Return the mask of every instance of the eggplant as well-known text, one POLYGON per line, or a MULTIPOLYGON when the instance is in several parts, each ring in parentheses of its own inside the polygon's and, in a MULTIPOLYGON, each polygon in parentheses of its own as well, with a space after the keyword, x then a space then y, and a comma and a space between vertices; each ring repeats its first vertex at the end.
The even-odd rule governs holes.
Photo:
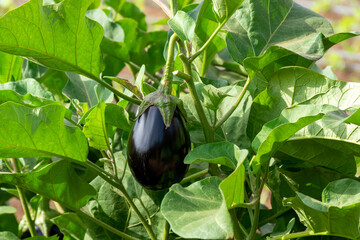
POLYGON ((188 164, 184 164, 184 159, 190 149, 191 145, 189 134, 183 116, 177 107, 168 128, 164 123, 163 118, 157 106, 150 106, 138 117, 130 134, 127 149, 127 156, 130 169, 137 181, 146 188, 153 190, 159 190, 167 188, 173 184, 181 181, 187 172, 188 164))

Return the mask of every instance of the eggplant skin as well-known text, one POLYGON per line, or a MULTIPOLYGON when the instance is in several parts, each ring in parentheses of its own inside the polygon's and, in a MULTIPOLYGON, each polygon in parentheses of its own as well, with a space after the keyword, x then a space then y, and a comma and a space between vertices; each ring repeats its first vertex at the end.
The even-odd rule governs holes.
POLYGON ((154 190, 159 190, 167 188, 173 184, 181 181, 186 173, 189 165, 184 164, 184 159, 191 147, 190 137, 184 120, 179 110, 176 107, 170 126, 166 128, 161 114, 159 110, 156 106, 150 106, 136 121, 130 134, 127 149, 127 153, 128 163, 133 174, 137 181, 146 188, 154 190))

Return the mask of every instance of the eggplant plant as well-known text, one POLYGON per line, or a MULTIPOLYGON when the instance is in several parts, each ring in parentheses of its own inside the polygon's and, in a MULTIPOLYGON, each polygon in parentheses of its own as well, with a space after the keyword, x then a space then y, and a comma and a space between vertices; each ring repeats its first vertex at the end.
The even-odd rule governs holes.
POLYGON ((171 0, 167 3, 155 1, 168 17, 154 24, 149 24, 147 17, 133 1, 119 0, 32 0, 8 12, 0 19, 0 239, 18 240, 28 230, 31 239, 133 239, 248 239, 360 239, 360 185, 359 178, 360 156, 360 83, 338 79, 329 67, 321 69, 316 63, 334 45, 360 34, 353 32, 334 33, 331 24, 320 15, 290 0, 171 0), (10 203, 18 197, 22 209, 16 209, 10 203), (25 213, 19 222, 14 214, 21 210, 25 213), (120 77, 126 69, 132 77, 120 77), (57 226, 60 230, 52 233, 52 226, 57 226), (37 236, 38 230, 45 236, 37 236))

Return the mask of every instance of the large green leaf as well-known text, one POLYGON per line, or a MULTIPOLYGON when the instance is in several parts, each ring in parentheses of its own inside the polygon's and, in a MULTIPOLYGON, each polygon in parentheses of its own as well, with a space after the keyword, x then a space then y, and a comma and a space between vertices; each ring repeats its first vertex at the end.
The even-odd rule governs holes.
POLYGON ((11 232, 6 231, 4 232, 0 232, 0 240, 19 240, 19 239, 15 234, 11 232))
POLYGON ((82 161, 86 161, 87 158, 88 148, 86 139, 79 128, 66 126, 64 124, 64 117, 67 110, 62 105, 56 104, 48 105, 37 108, 27 107, 11 102, 0 105, 0 157, 4 158, 11 157, 17 158, 22 157, 56 156, 61 158, 82 161))
POLYGON ((101 150, 108 150, 110 146, 110 145, 106 128, 105 119, 105 111, 106 105, 102 100, 90 113, 86 118, 85 123, 83 130, 83 132, 88 139, 89 139, 89 146, 101 150))
POLYGON ((260 169, 261 165, 268 163, 270 159, 274 154, 281 146, 285 142, 293 135, 298 131, 304 127, 322 118, 326 112, 334 110, 334 107, 327 105, 298 105, 291 108, 288 108, 283 111, 279 117, 265 124, 262 129, 257 135, 253 141, 252 146, 255 152, 257 152, 256 156, 251 163, 255 173, 260 169))
POLYGON ((79 209, 87 203, 92 196, 96 194, 95 190, 87 183, 82 180, 76 173, 68 161, 62 160, 50 164, 44 167, 39 170, 27 173, 0 173, 0 182, 4 182, 13 184, 25 189, 39 194, 72 208, 79 209))
POLYGON ((333 33, 332 27, 326 19, 315 13, 291 1, 285 0, 263 0, 259 1, 255 0, 246 0, 235 13, 229 23, 227 42, 229 50, 233 58, 241 64, 246 57, 257 56, 263 54, 268 47, 276 44, 299 54, 309 55, 324 54, 324 49, 323 44, 319 44, 318 38, 321 38, 321 34, 327 36, 333 33))
POLYGON ((180 236, 186 238, 217 239, 227 239, 233 234, 232 223, 225 201, 221 192, 218 187, 221 181, 218 177, 211 177, 197 182, 185 188, 178 184, 173 185, 170 190, 165 196, 161 205, 161 212, 170 224, 173 231, 180 236))
POLYGON ((6 52, 13 54, 20 55, 45 66, 59 70, 79 73, 87 76, 91 78, 98 78, 102 70, 101 55, 99 46, 103 36, 103 29, 99 24, 85 17, 86 10, 94 0, 67 0, 55 5, 42 5, 42 0, 31 0, 15 10, 8 12, 5 16, 0 19, 0 50, 6 52))
POLYGON ((255 136, 262 126, 262 125, 278 116, 284 108, 300 104, 319 104, 317 105, 328 104, 332 105, 342 110, 347 110, 348 108, 360 106, 360 100, 359 96, 360 88, 360 83, 345 82, 336 80, 332 80, 314 71, 305 68, 297 67, 287 67, 281 69, 272 75, 268 87, 254 99, 250 115, 249 126, 247 131, 250 136, 255 136))
POLYGON ((218 164, 221 164, 230 168, 235 169, 237 165, 241 164, 247 156, 248 152, 247 150, 240 150, 239 147, 232 143, 228 142, 217 142, 215 143, 211 143, 202 145, 198 147, 193 150, 185 157, 184 162, 188 164, 195 163, 200 161, 218 164))
POLYGON ((291 206, 297 213, 302 223, 315 232, 326 232, 326 233, 353 239, 358 239, 360 236, 360 230, 359 226, 360 220, 360 184, 358 181, 351 179, 342 179, 330 183, 324 190, 322 202, 309 197, 301 193, 297 193, 296 197, 288 198, 283 201, 284 205, 291 206))
POLYGON ((312 45, 318 45, 323 48, 321 52, 310 52, 317 49, 308 50, 300 48, 295 51, 287 49, 283 46, 274 45, 269 47, 262 56, 253 57, 249 57, 245 59, 243 64, 252 80, 250 88, 257 88, 252 90, 253 97, 266 88, 271 77, 274 72, 283 67, 290 66, 298 66, 308 68, 314 64, 314 61, 322 57, 323 53, 327 51, 332 46, 344 40, 357 36, 359 34, 349 33, 339 33, 326 37, 323 36, 315 39, 319 42, 312 45), (333 39, 333 41, 328 44, 329 39, 333 39))
POLYGON ((23 59, 17 56, 9 54, 2 52, 0 52, 0 63, 1 61, 0 70, 0 83, 4 83, 14 81, 20 80, 21 78, 21 74, 23 59))

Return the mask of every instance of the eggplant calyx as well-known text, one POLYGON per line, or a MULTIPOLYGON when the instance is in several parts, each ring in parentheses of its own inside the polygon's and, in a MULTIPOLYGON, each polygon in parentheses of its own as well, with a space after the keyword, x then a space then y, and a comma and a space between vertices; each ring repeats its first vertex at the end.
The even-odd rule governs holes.
POLYGON ((175 109, 178 108, 185 119, 186 119, 186 114, 184 109, 182 100, 181 100, 175 96, 166 94, 160 90, 149 94, 145 96, 145 97, 140 106, 138 111, 137 118, 143 114, 150 106, 156 106, 159 110, 161 114, 166 128, 168 128, 169 127, 174 114, 175 109))

